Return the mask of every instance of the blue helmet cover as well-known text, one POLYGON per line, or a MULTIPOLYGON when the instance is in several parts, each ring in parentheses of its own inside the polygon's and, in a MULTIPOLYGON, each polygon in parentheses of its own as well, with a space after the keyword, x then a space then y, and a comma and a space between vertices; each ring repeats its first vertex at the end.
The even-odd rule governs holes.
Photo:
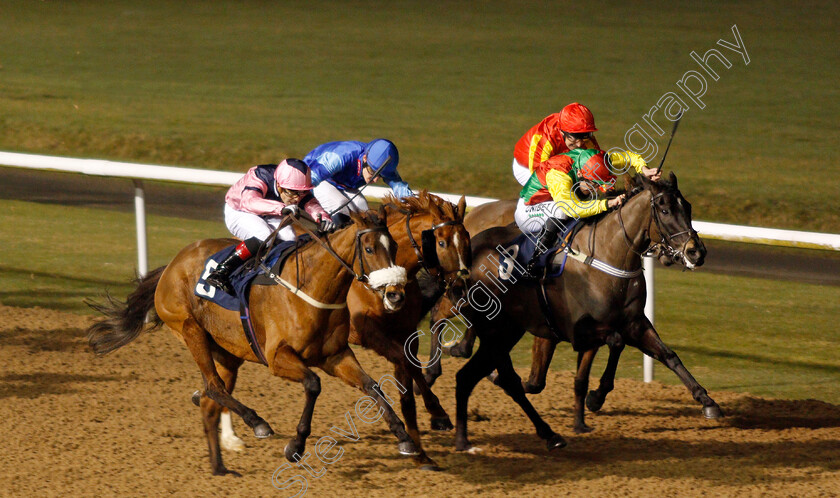
POLYGON ((395 172, 399 161, 399 156, 396 146, 390 141, 386 139, 376 139, 366 145, 364 153, 367 157, 367 164, 375 171, 379 171, 379 174, 395 172))

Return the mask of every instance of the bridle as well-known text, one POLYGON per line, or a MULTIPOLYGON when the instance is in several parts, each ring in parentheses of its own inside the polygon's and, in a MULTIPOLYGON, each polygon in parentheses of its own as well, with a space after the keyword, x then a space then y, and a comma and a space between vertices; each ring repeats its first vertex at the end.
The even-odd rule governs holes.
MULTIPOLYGON (((360 267, 360 273, 356 273, 352 265, 343 260, 341 256, 336 253, 329 242, 329 238, 325 235, 326 242, 314 232, 305 224, 296 218, 289 216, 290 219, 310 235, 357 280, 373 291, 382 294, 384 290, 371 287, 369 284, 369 278, 366 267, 362 245, 361 238, 365 234, 373 232, 381 232, 388 233, 387 226, 383 225, 364 229, 356 231, 354 242, 355 250, 354 260, 358 259, 360 267)), ((274 239, 279 231, 286 223, 282 223, 264 243, 268 247, 272 244, 274 239)), ((268 250, 264 251, 267 255, 268 250)))
MULTIPOLYGON (((656 201, 667 193, 665 191, 651 196, 650 202, 651 212, 651 223, 655 224, 660 237, 660 241, 655 241, 651 240, 650 246, 642 252, 638 252, 633 249, 631 240, 629 237, 621 215, 622 205, 618 207, 618 218, 624 236, 625 242, 630 250, 640 256, 646 256, 658 253, 663 254, 675 262, 685 262, 684 254, 686 247, 689 242, 697 233, 689 224, 689 230, 684 230, 676 233, 670 234, 663 229, 661 220, 656 205, 656 201), (682 235, 686 235, 685 241, 680 245, 679 249, 675 249, 673 240, 682 235)), ((632 197, 642 189, 635 189, 628 193, 628 198, 632 197)), ((650 235, 650 230, 648 226, 648 232, 650 235)))
MULTIPOLYGON (((406 230, 409 241, 417 257, 419 263, 430 275, 441 281, 444 271, 437 256, 436 241, 434 234, 437 229, 447 226, 463 225, 463 221, 451 220, 445 221, 432 226, 431 228, 421 232, 421 245, 418 245, 413 235, 410 224, 411 217, 413 213, 410 211, 400 211, 406 214, 406 230)), ((452 278, 444 281, 447 291, 457 278, 466 279, 469 273, 468 270, 459 269, 452 278)))

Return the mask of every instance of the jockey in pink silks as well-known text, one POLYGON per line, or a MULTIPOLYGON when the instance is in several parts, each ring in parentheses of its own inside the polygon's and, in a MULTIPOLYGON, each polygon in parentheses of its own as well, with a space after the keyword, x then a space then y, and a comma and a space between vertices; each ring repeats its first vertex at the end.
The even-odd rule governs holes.
MULTIPOLYGON (((284 215, 296 215, 300 207, 319 223, 321 231, 333 231, 336 225, 311 192, 312 185, 310 168, 302 160, 290 158, 278 164, 261 165, 253 167, 229 189, 226 195, 224 212, 226 225, 233 235, 242 240, 231 255, 206 278, 206 282, 232 295, 229 278, 232 272, 244 264, 258 249, 260 245, 280 224, 284 215)), ((277 233, 279 240, 293 241, 296 236, 291 226, 286 226, 277 233)))

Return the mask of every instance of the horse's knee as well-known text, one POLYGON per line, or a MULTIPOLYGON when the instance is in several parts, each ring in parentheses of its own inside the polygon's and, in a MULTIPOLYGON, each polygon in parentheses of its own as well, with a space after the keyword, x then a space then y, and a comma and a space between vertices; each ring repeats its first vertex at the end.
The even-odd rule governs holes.
POLYGON ((309 396, 317 397, 321 391, 321 386, 320 379, 317 375, 313 373, 312 375, 306 377, 302 382, 304 389, 309 396))

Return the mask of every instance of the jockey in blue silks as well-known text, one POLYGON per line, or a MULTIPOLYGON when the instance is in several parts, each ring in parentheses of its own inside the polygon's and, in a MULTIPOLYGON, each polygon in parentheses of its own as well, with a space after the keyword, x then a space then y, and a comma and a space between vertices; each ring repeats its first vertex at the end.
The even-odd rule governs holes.
POLYGON ((377 139, 367 143, 356 141, 339 141, 322 144, 308 153, 302 160, 310 167, 312 173, 313 193, 325 210, 333 214, 341 213, 348 216, 349 211, 366 211, 369 207, 363 195, 356 195, 364 185, 376 182, 380 176, 398 199, 414 194, 397 172, 399 160, 397 148, 391 141, 384 139, 377 139))

